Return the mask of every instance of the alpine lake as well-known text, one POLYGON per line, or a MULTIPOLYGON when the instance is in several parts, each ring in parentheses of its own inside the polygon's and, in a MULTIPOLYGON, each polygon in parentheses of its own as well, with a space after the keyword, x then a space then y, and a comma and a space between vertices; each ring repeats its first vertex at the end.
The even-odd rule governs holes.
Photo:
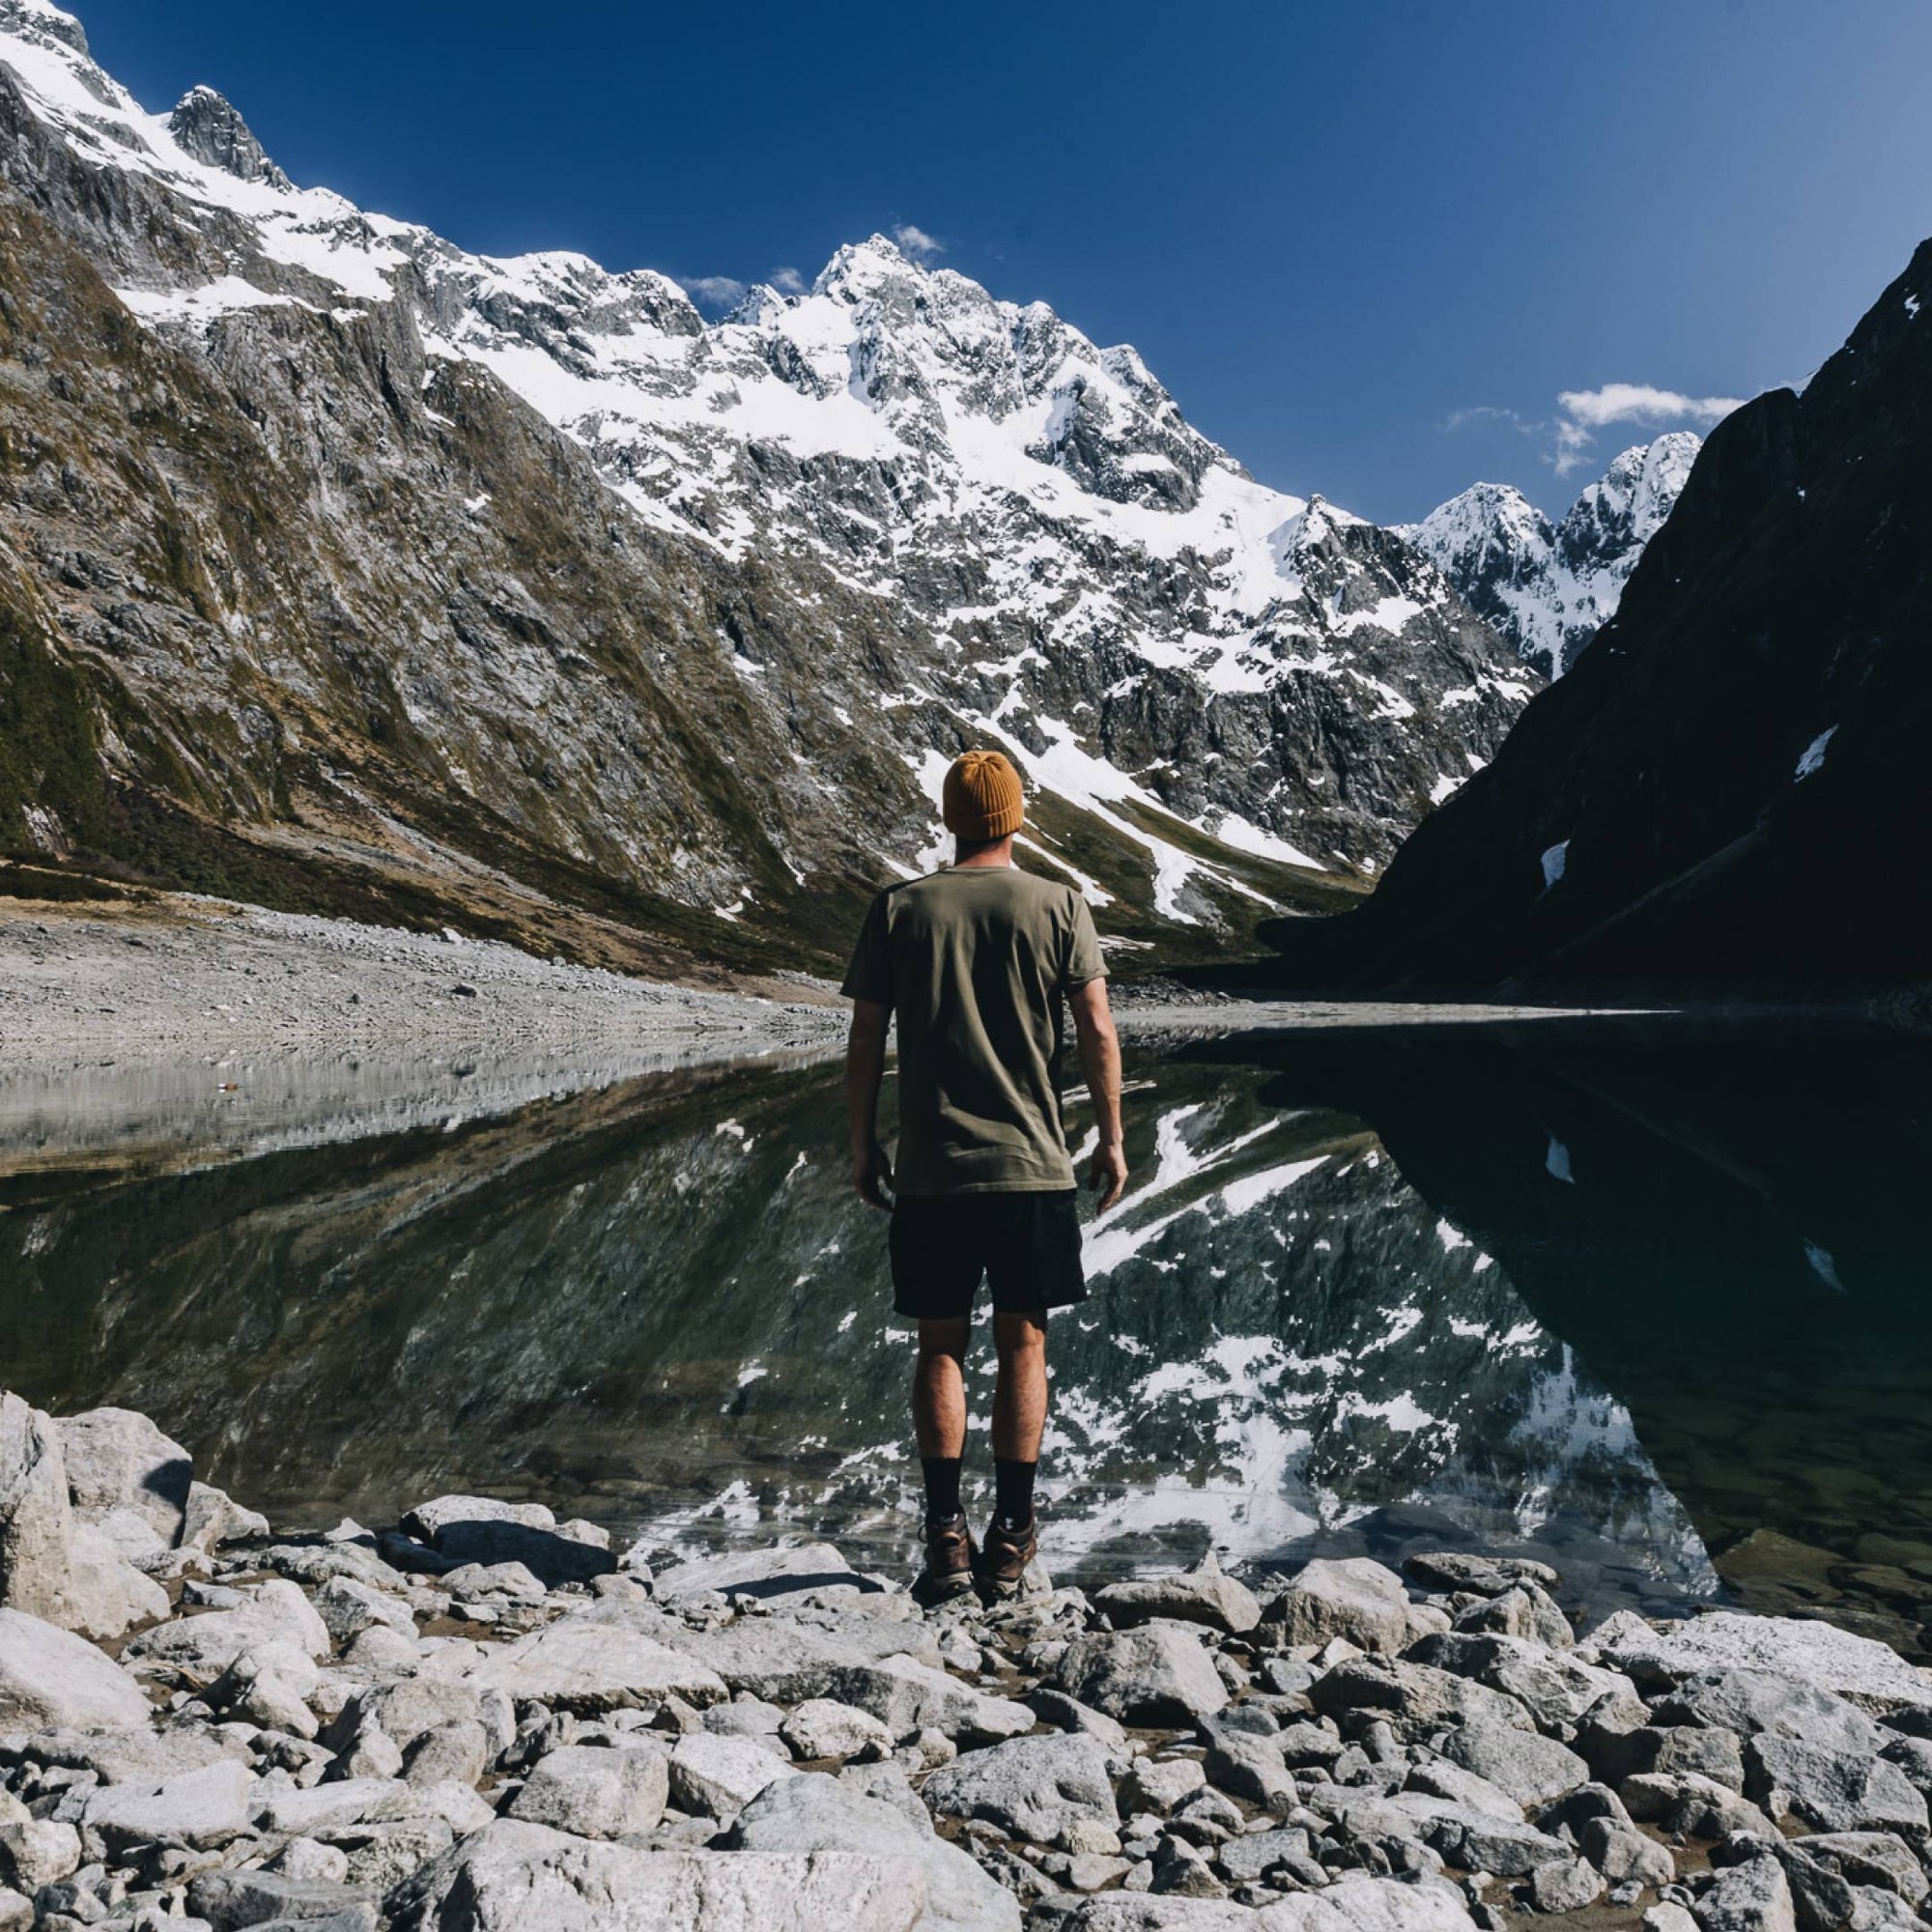
MULTIPOLYGON (((1044 1552, 1057 1577, 1088 1583, 1217 1550, 1226 1564, 1475 1547, 1542 1556, 1590 1613, 1721 1603, 1829 1618, 1932 1659, 1931 1047, 1847 1025, 1596 1019, 1207 1032, 1127 1049, 1130 1192, 1087 1229, 1091 1300, 1053 1319, 1044 1552)), ((196 1454, 198 1472, 288 1528, 390 1522, 413 1501, 448 1490, 538 1500, 668 1549, 822 1533, 866 1566, 907 1572, 918 1522, 904 1410, 912 1335, 891 1309, 883 1220, 849 1190, 838 1062, 794 1057, 704 1065, 219 1061, 172 1067, 79 1065, 58 1079, 0 1074, 0 1381, 58 1413, 112 1403, 148 1412, 196 1454)), ((973 1364, 969 1487, 989 1479, 990 1346, 973 1364)), ((1070 1093, 1071 1139, 1092 1136, 1083 1094, 1070 1093)))

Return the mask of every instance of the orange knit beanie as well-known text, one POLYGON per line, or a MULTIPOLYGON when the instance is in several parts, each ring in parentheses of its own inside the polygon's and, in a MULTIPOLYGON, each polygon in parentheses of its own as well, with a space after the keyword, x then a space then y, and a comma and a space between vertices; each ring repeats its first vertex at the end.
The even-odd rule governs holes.
POLYGON ((985 843, 1017 832, 1023 823, 1023 797, 1020 777, 1008 758, 998 752, 968 751, 952 762, 943 781, 942 817, 946 829, 970 843, 985 843))

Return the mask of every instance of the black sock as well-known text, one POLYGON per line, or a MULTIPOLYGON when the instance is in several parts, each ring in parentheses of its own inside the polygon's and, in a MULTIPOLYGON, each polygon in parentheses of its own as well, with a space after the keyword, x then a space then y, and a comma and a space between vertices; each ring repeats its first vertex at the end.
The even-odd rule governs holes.
POLYGON ((951 1520, 960 1512, 961 1457, 922 1457, 927 1519, 935 1522, 951 1520))
POLYGON ((1034 1516, 1034 1492, 1037 1463, 997 1458, 995 1514, 1002 1522, 1010 1528, 1023 1529, 1032 1522, 1034 1516))

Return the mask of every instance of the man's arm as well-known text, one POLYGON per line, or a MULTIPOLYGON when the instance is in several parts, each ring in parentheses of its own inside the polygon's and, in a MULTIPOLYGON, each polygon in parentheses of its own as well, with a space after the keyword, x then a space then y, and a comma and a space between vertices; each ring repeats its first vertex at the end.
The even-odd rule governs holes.
POLYGON ((853 1185, 871 1207, 887 1211, 891 1205, 880 1190, 892 1187, 892 1168, 877 1136, 877 1102, 882 1080, 891 1009, 887 1003, 856 998, 848 1038, 846 1083, 853 1185))
POLYGON ((1121 1058, 1117 1032, 1112 1018, 1104 978, 1096 977, 1072 989, 1068 995, 1075 1025, 1078 1050, 1094 1111, 1099 1137, 1091 1171, 1091 1184, 1100 1196, 1099 1208, 1103 1213, 1121 1198, 1127 1175, 1123 1145, 1121 1058))

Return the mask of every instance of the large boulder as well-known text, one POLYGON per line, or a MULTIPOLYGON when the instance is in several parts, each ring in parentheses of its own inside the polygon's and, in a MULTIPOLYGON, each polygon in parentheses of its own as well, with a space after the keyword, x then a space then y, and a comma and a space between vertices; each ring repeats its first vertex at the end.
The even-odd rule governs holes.
POLYGON ((1258 1909, 1219 1900, 1113 1892, 1081 1903, 1055 1921, 1056 1932, 1472 1932, 1473 1921, 1463 1901, 1453 1889, 1440 1883, 1412 1885, 1350 1872, 1321 1891, 1293 1895, 1258 1909))
POLYGON ((1702 1932, 1798 1932, 1790 1887, 1780 1861, 1768 1852, 1722 1870, 1714 1885, 1699 1897, 1692 1909, 1702 1932))
POLYGON ((1621 1708, 1633 1723, 1641 1723, 1645 1714, 1631 1680, 1617 1672, 1587 1664, 1566 1652, 1553 1651, 1540 1642, 1503 1634, 1475 1633, 1460 1630, 1424 1636, 1405 1653, 1405 1660, 1464 1676, 1516 1699, 1527 1709, 1539 1728, 1550 1735, 1570 1740, 1586 1711, 1621 1708))
POLYGON ((0 1391, 0 1605, 66 1627, 70 1554, 74 1522, 59 1437, 51 1419, 11 1392, 0 1391))
POLYGON ((1801 1739, 1825 1749, 1868 1754, 1878 1749, 1881 1740, 1878 1724, 1857 1706, 1826 1690, 1792 1677, 1756 1669, 1722 1668, 1695 1672, 1656 1701, 1653 1714, 1659 1724, 1724 1728, 1744 1738, 1765 1733, 1801 1739))
POLYGON ((1317 1712, 1339 1719, 1346 1713, 1365 1710, 1382 1713, 1401 1741, 1418 1743, 1448 1726, 1476 1721, 1531 1731, 1531 1716, 1514 1698, 1468 1678, 1427 1664, 1381 1657, 1364 1656, 1344 1659, 1316 1679, 1307 1693, 1317 1712))
POLYGON ((315 1878, 304 1879, 256 1870, 204 1872, 189 1883, 188 1909, 219 1932, 232 1932, 272 1924, 327 1922, 343 1914, 373 1921, 369 1893, 360 1889, 315 1878))
POLYGON ((285 1643, 316 1659, 328 1657, 331 1645, 327 1628, 300 1588, 286 1579, 273 1578, 250 1588, 245 1602, 236 1607, 179 1617, 140 1634, 128 1645, 126 1655, 140 1661, 170 1664, 212 1683, 248 1651, 285 1643))
POLYGON ((1309 1561, 1264 1608, 1262 1624, 1285 1645, 1324 1645, 1338 1636, 1365 1651, 1395 1654, 1429 1632, 1446 1627, 1447 1619, 1441 1613, 1411 1604, 1399 1575, 1368 1558, 1316 1559, 1309 1561))
POLYGON ((1524 1805, 1542 1804, 1588 1780, 1591 1773, 1585 1761, 1559 1742, 1532 1731, 1478 1720, 1449 1731, 1439 1747, 1445 1758, 1490 1782, 1524 1805))
POLYGON ((168 1548, 183 1541, 193 1476, 192 1461, 187 1451, 163 1434, 148 1416, 124 1408, 102 1407, 61 1419, 57 1424, 71 1500, 80 1519, 99 1524, 125 1508, 139 1516, 168 1548))
POLYGON ((1746 1670, 1765 1673, 1823 1690, 1880 1717, 1902 1706, 1932 1712, 1932 1674, 1909 1663, 1888 1645, 1818 1621, 1750 1615, 1724 1610, 1655 1629, 1633 1617, 1612 1617, 1587 1647, 1592 1660, 1632 1677, 1645 1693, 1673 1688, 1686 1680, 1712 1670, 1746 1670))
POLYGON ((925 1874, 917 1861, 837 1850, 788 1854, 747 1851, 645 1851, 576 1838, 545 1827, 501 1819, 479 1831, 401 1883, 385 1899, 384 1914, 398 1932, 912 1932, 927 1907, 925 1874))
POLYGON ((843 1778, 807 1775, 773 1784, 743 1809, 726 1843, 745 1851, 793 1854, 827 1851, 854 1852, 918 1863, 925 1878, 928 1903, 919 1932, 1018 1932, 1022 1917, 1016 1899, 963 1850, 935 1835, 925 1812, 915 1798, 906 1808, 865 1793, 843 1778))
POLYGON ((1796 1738, 1768 1733, 1751 1739, 1746 1748, 1746 1793, 1775 1819, 1794 1814, 1815 1830, 1830 1833, 1907 1831, 1923 1833, 1928 1824, 1927 1801, 1899 1768, 1882 1758, 1861 1753, 1831 1750, 1796 1738))
POLYGON ((1223 1574, 1210 1550, 1187 1573, 1134 1578, 1107 1585, 1098 1592, 1094 1602, 1120 1628, 1160 1617, 1197 1623, 1235 1635, 1253 1630, 1261 1622, 1262 1604, 1244 1584, 1223 1574))
POLYGON ((1126 1724, 1179 1726, 1225 1708, 1229 1695, 1211 1659, 1195 1637, 1170 1624, 1158 1624, 1123 1632, 1092 1634, 1074 1638, 1062 1656, 1056 1671, 1058 1683, 1069 1695, 1126 1724))
POLYGON ((0 1608, 0 1734, 68 1727, 78 1731, 145 1725, 152 1717, 152 1706, 133 1678, 85 1640, 43 1620, 12 1608, 0 1608))
POLYGON ((690 1814, 724 1819, 732 1818, 773 1782, 800 1776, 790 1763, 763 1746, 745 1738, 698 1732, 680 1737, 671 1750, 668 1767, 670 1795, 679 1807, 690 1814))
POLYGON ((136 1725, 98 1730, 61 1728, 42 1732, 26 1740, 22 1755, 40 1765, 91 1772, 100 1784, 154 1783, 232 1758, 247 1761, 249 1747, 239 1739, 184 1723, 157 1729, 144 1721, 136 1725))
POLYGON ((229 1760, 153 1783, 132 1783, 100 1787, 86 1795, 79 1817, 84 1830, 99 1833, 110 1851, 120 1853, 161 1839, 198 1849, 215 1849, 248 1833, 259 1778, 240 1760, 229 1760))
POLYGON ((972 1751, 931 1773, 923 1789, 924 1800, 936 1814, 962 1819, 982 1819, 997 1826, 1007 1835, 1047 1845, 1058 1840, 1075 1821, 1089 1821, 1110 1829, 1119 1825, 1119 1813, 1109 1777, 1107 1753, 1093 1740, 1071 1733, 1016 1739, 983 1750, 972 1751))
POLYGON ((549 1587, 585 1581, 617 1569, 603 1533, 578 1523, 559 1525, 547 1506, 452 1493, 419 1505, 402 1520, 404 1530, 431 1546, 448 1565, 522 1563, 549 1587))
POLYGON ((548 1753, 529 1773, 505 1815, 591 1838, 612 1839, 650 1831, 661 1819, 668 1795, 668 1765, 666 1753, 654 1743, 641 1740, 622 1747, 565 1747, 548 1753))
POLYGON ((729 1693, 717 1672, 644 1635, 620 1626, 574 1614, 488 1656, 469 1678, 478 1692, 500 1691, 519 1703, 539 1702, 585 1716, 660 1702, 673 1695, 699 1707, 721 1701, 729 1693))
POLYGON ((653 1600, 673 1608, 710 1594, 772 1601, 807 1593, 833 1591, 854 1595, 882 1593, 885 1585, 853 1570, 836 1547, 822 1542, 798 1546, 733 1552, 689 1561, 659 1572, 653 1582, 653 1600))

